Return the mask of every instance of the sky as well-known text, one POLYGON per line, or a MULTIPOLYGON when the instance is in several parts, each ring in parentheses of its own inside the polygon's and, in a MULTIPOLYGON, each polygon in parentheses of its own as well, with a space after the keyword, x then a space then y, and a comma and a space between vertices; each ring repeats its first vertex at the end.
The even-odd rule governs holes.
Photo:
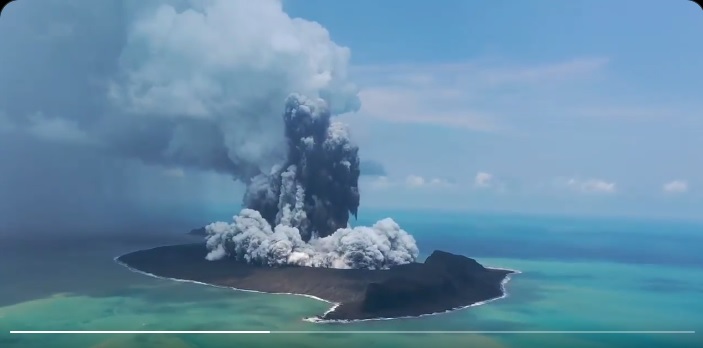
POLYGON ((228 171, 242 163, 265 167, 279 150, 279 98, 293 91, 325 94, 334 101, 339 120, 347 123, 366 163, 361 182, 361 209, 424 209, 541 214, 655 216, 697 219, 703 209, 703 166, 697 151, 703 147, 700 90, 703 73, 703 46, 695 44, 703 34, 703 11, 688 1, 595 1, 591 0, 469 1, 283 0, 282 7, 275 1, 171 0, 145 2, 129 0, 20 0, 9 5, 0 18, 0 168, 0 229, 46 230, 58 225, 85 230, 149 221, 156 215, 196 216, 203 220, 209 212, 235 210, 244 191, 228 171))
POLYGON ((352 67, 361 86, 362 110, 349 120, 365 155, 385 163, 389 176, 366 190, 367 203, 383 205, 416 204, 459 207, 472 210, 507 211, 544 213, 650 215, 697 217, 703 209, 703 166, 699 152, 703 145, 703 102, 699 98, 703 73, 703 46, 694 44, 703 32, 703 12, 693 3, 682 1, 588 1, 584 0, 478 1, 448 0, 431 3, 424 1, 339 1, 331 5, 322 0, 290 0, 285 3, 290 14, 321 22, 336 42, 352 48, 352 67))

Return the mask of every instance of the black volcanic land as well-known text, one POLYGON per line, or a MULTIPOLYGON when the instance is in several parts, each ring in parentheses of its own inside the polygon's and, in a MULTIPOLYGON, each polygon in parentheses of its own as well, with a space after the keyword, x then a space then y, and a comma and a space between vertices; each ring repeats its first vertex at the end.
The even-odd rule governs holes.
POLYGON ((310 295, 339 304, 334 310, 321 316, 325 320, 349 320, 413 316, 442 312, 503 296, 502 283, 512 271, 485 268, 473 259, 441 251, 435 251, 422 263, 414 263, 397 266, 387 270, 340 269, 291 266, 273 268, 247 264, 229 259, 208 262, 205 258, 207 251, 203 243, 161 247, 134 252, 118 257, 118 261, 134 269, 161 277, 195 281, 215 285, 271 293, 289 293, 310 295))

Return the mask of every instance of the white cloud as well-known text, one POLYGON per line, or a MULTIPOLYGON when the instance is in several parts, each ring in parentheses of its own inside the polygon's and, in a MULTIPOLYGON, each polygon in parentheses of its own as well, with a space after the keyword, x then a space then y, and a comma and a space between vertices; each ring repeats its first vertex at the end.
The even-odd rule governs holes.
POLYGON ((393 122, 431 124, 438 124, 465 128, 478 131, 491 132, 497 131, 500 127, 490 114, 460 107, 449 107, 442 110, 434 106, 442 102, 436 100, 440 92, 430 93, 421 92, 408 89, 406 90, 381 87, 366 87, 359 94, 362 104, 361 114, 393 122))
POLYGON ((612 193, 616 192, 616 183, 607 181, 600 179, 586 179, 570 178, 565 183, 567 188, 580 192, 585 193, 612 193))
POLYGON ((197 118, 212 118, 223 114, 247 114, 256 109, 261 115, 271 111, 277 116, 282 101, 291 91, 314 97, 323 89, 334 98, 331 103, 333 111, 348 111, 356 99, 356 88, 346 80, 350 50, 333 43, 327 30, 318 23, 290 17, 284 12, 281 0, 261 0, 252 2, 247 0, 203 0, 195 2, 197 10, 182 11, 173 6, 165 4, 137 21, 129 34, 128 44, 121 56, 132 64, 126 66, 125 74, 128 79, 112 86, 111 97, 134 112, 197 118), (146 51, 148 57, 135 64, 133 58, 143 56, 146 51))
POLYGON ((362 184, 367 183, 370 188, 378 190, 383 189, 387 189, 393 187, 402 187, 414 189, 425 188, 439 188, 452 186, 452 183, 448 180, 440 178, 428 178, 417 175, 409 175, 402 180, 398 179, 394 180, 385 176, 382 176, 370 178, 361 178, 362 184))
POLYGON ((493 184, 494 178, 492 174, 485 172, 478 172, 475 177, 474 180, 474 186, 480 188, 487 188, 492 186, 493 184))
POLYGON ((406 178, 405 182, 407 186, 412 188, 416 187, 420 187, 425 185, 426 181, 423 177, 415 175, 410 175, 406 178))
MULTIPOLYGON (((510 127, 503 118, 526 114, 526 106, 542 107, 554 99, 555 85, 557 91, 567 88, 577 82, 594 78, 608 64, 608 59, 598 57, 594 58, 582 58, 548 64, 528 66, 518 66, 495 61, 479 60, 456 64, 368 66, 355 67, 353 71, 364 86, 360 94, 362 102, 362 114, 387 121, 438 124, 487 132, 507 131, 510 127)), ((530 110, 537 113, 542 110, 530 110)))
POLYGON ((123 117, 105 117, 96 131, 112 133, 111 124, 117 124, 115 135, 105 139, 136 139, 131 142, 116 141, 111 143, 131 156, 144 157, 149 161, 230 172, 237 177, 242 168, 258 167, 265 172, 286 155, 281 115, 286 97, 291 93, 299 93, 311 98, 322 97, 328 100, 332 113, 336 114, 356 111, 359 106, 358 89, 347 77, 351 49, 336 44, 330 37, 328 30, 316 22, 291 17, 286 13, 280 0, 189 0, 190 9, 171 2, 146 5, 125 30, 127 40, 119 55, 119 72, 104 78, 109 81, 108 98, 114 113, 123 117), (165 137, 164 124, 172 124, 175 128, 165 137))
POLYGON ((451 186, 451 183, 447 180, 439 178, 426 178, 421 176, 415 175, 408 175, 405 180, 405 185, 410 188, 433 188, 446 187, 451 186))
POLYGON ((443 186, 450 185, 450 181, 449 183, 447 180, 436 178, 432 178, 429 182, 428 184, 431 186, 443 186))
POLYGON ((674 180, 664 184, 661 189, 666 193, 684 193, 688 191, 689 187, 687 182, 683 180, 674 180))

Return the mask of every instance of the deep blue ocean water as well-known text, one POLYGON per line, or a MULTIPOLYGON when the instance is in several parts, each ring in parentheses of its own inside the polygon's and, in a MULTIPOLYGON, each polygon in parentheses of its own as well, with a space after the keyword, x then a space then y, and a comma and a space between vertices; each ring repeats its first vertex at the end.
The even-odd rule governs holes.
MULTIPOLYGON (((507 285, 509 297, 481 306, 430 317, 338 325, 311 324, 300 319, 325 311, 327 304, 296 296, 253 294, 152 278, 133 273, 114 263, 111 258, 126 252, 160 245, 194 241, 190 236, 156 231, 92 236, 63 234, 55 237, 5 236, 0 240, 0 347, 175 347, 296 346, 400 347, 434 345, 488 347, 660 347, 702 347, 703 313, 703 224, 692 222, 620 218, 555 217, 415 211, 362 211, 356 224, 370 224, 389 215, 415 237, 424 257, 437 248, 474 257, 485 265, 521 270, 507 285), (11 335, 8 330, 214 330, 359 331, 368 333, 237 335, 11 335), (571 333, 373 334, 377 330, 408 331, 697 331, 693 334, 571 333)), ((194 226, 183 226, 183 232, 194 226)))

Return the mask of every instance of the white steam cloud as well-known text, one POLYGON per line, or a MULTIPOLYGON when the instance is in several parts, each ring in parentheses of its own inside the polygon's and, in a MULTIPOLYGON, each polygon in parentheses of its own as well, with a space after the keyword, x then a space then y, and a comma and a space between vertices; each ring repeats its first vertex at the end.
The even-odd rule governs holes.
MULTIPOLYGON (((419 253, 413 237, 403 230, 393 220, 388 218, 378 222, 371 227, 349 227, 341 229, 326 237, 314 238, 307 243, 302 240, 298 229, 285 223, 279 224, 272 229, 266 220, 255 210, 245 209, 231 223, 216 222, 207 226, 207 246, 210 251, 207 260, 217 260, 228 256, 250 263, 269 266, 294 265, 317 267, 382 269, 415 261, 419 253)), ((287 215, 284 220, 293 218, 287 215)))
POLYGON ((356 86, 348 81, 347 74, 350 52, 348 48, 339 46, 332 41, 326 29, 314 22, 289 17, 283 10, 281 0, 191 0, 191 8, 181 10, 167 3, 145 12, 132 26, 120 59, 121 73, 110 86, 109 94, 113 102, 137 117, 158 119, 158 128, 164 123, 174 123, 172 134, 159 153, 165 160, 210 167, 247 179, 262 172, 267 174, 270 167, 285 155, 282 135, 283 125, 280 119, 283 101, 292 92, 326 100, 333 115, 357 110, 360 106, 356 86))

